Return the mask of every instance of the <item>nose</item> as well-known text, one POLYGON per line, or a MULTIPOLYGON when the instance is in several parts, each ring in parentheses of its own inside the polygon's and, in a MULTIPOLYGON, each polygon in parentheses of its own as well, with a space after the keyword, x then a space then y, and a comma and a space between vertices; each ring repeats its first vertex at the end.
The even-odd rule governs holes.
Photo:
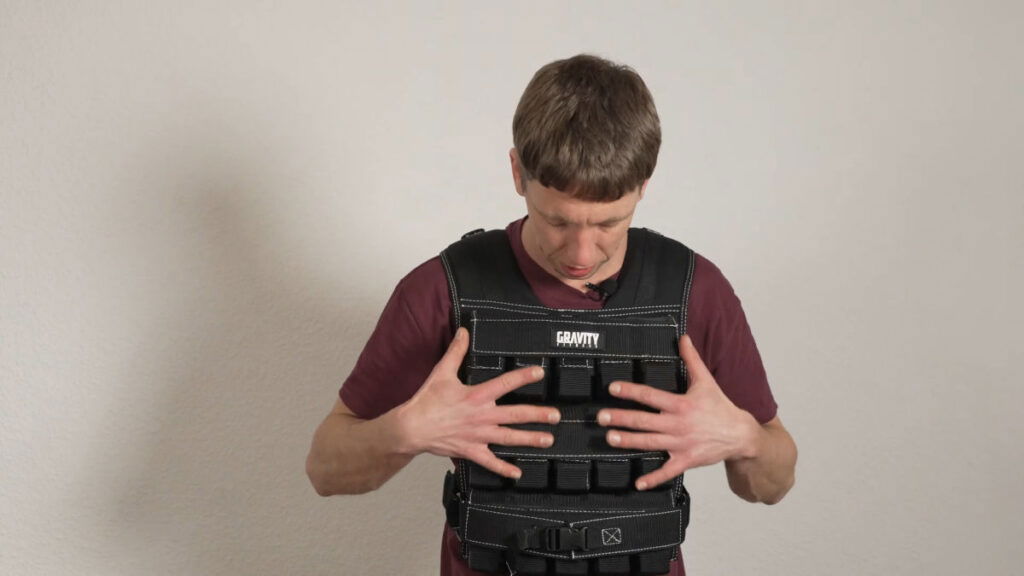
POLYGON ((575 266, 584 267, 590 266, 595 264, 596 255, 597 249, 593 232, 586 227, 580 227, 572 232, 568 240, 566 253, 568 258, 568 264, 575 266))

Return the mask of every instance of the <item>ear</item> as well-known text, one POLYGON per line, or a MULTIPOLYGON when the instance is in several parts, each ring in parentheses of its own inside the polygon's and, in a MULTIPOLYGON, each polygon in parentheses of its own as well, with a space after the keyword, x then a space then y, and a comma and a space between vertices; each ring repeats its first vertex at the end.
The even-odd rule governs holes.
POLYGON ((525 196, 524 182, 522 170, 517 151, 514 147, 509 150, 509 155, 511 166, 513 180, 515 189, 520 196, 525 196))

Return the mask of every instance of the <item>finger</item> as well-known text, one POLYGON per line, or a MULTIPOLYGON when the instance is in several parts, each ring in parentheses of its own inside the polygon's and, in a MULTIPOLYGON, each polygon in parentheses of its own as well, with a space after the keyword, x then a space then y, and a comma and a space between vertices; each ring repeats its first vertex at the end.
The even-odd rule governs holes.
POLYGON ((539 381, 544 375, 544 369, 539 366, 530 366, 507 372, 473 387, 475 395, 491 400, 495 400, 508 393, 527 384, 539 381))
POLYGON ((468 331, 463 327, 459 327, 456 332, 445 353, 435 366, 434 372, 456 375, 468 349, 468 331))
POLYGON ((673 458, 669 458, 660 468, 637 479, 635 484, 638 490, 645 490, 653 488, 659 485, 672 480, 684 472, 686 468, 680 460, 673 458))
POLYGON ((597 415, 598 424, 602 426, 612 426, 637 430, 659 432, 668 429, 665 415, 638 410, 608 409, 601 409, 597 415))
POLYGON ((616 430, 609 430, 606 434, 606 441, 612 446, 620 448, 625 448, 636 449, 646 451, 667 451, 672 444, 672 438, 666 434, 643 432, 630 432, 614 429, 616 430))
POLYGON ((519 480, 522 474, 521 470, 517 467, 497 457, 487 447, 468 455, 467 458, 479 465, 501 476, 519 480))
POLYGON ((553 443, 554 438, 552 434, 547 432, 543 432, 520 430, 512 428, 498 426, 481 434, 482 439, 489 444, 494 444, 506 446, 524 446, 544 448, 550 447, 553 443))
POLYGON ((687 335, 683 335, 679 343, 679 347, 680 355, 683 360, 688 372, 690 376, 690 382, 707 379, 713 377, 701 358, 694 345, 691 338, 687 335))
POLYGON ((670 411, 674 406, 678 395, 665 391, 656 389, 646 385, 624 382, 612 382, 608 389, 611 394, 616 397, 635 401, 662 411, 670 411))
POLYGON ((560 412, 554 408, 529 405, 506 405, 495 408, 493 412, 495 416, 494 421, 495 424, 509 424, 538 423, 557 424, 560 419, 560 412))

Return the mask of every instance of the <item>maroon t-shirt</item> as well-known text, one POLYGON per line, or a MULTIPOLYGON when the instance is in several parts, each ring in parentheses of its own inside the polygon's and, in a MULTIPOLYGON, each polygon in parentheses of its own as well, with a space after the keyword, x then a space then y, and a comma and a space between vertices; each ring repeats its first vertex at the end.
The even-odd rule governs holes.
MULTIPOLYGON (((372 419, 407 401, 417 390, 445 351, 454 333, 446 274, 438 256, 417 267, 399 282, 354 368, 340 390, 340 399, 359 418, 372 419)), ((700 355, 723 391, 734 404, 752 414, 759 422, 764 423, 776 417, 777 406, 770 390, 760 356, 739 300, 717 266, 696 254, 688 313, 687 331, 700 355)), ((511 223, 506 229, 519 267, 534 293, 543 305, 553 308, 597 309, 603 307, 603 301, 568 286, 542 268, 525 251, 521 237, 523 218, 511 223)), ((454 531, 445 526, 441 555, 441 576, 487 576, 470 568, 459 554, 459 543, 454 531)), ((673 563, 669 576, 684 576, 682 560, 673 563)))

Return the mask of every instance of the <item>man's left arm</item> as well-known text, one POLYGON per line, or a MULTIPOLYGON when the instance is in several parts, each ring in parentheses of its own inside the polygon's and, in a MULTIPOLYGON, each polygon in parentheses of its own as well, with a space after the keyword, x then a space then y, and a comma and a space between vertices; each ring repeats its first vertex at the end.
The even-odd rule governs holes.
POLYGON ((774 504, 780 501, 795 483, 795 466, 797 455, 796 444, 779 419, 777 416, 765 424, 758 424, 751 441, 753 448, 749 457, 741 457, 726 460, 725 465, 730 488, 735 494, 748 501, 774 504))
POLYGON ((657 413, 619 409, 602 409, 598 414, 598 424, 611 428, 605 436, 609 444, 616 447, 667 452, 670 456, 661 468, 637 479, 636 488, 645 490, 672 479, 688 469, 725 462, 729 483, 733 492, 748 501, 772 504, 781 500, 794 483, 797 452, 794 441, 777 417, 761 425, 750 413, 736 406, 722 391, 714 377, 702 361, 689 336, 684 335, 679 342, 681 356, 690 375, 686 394, 676 394, 636 383, 613 382, 608 391, 617 397, 638 402, 656 409, 657 413))

